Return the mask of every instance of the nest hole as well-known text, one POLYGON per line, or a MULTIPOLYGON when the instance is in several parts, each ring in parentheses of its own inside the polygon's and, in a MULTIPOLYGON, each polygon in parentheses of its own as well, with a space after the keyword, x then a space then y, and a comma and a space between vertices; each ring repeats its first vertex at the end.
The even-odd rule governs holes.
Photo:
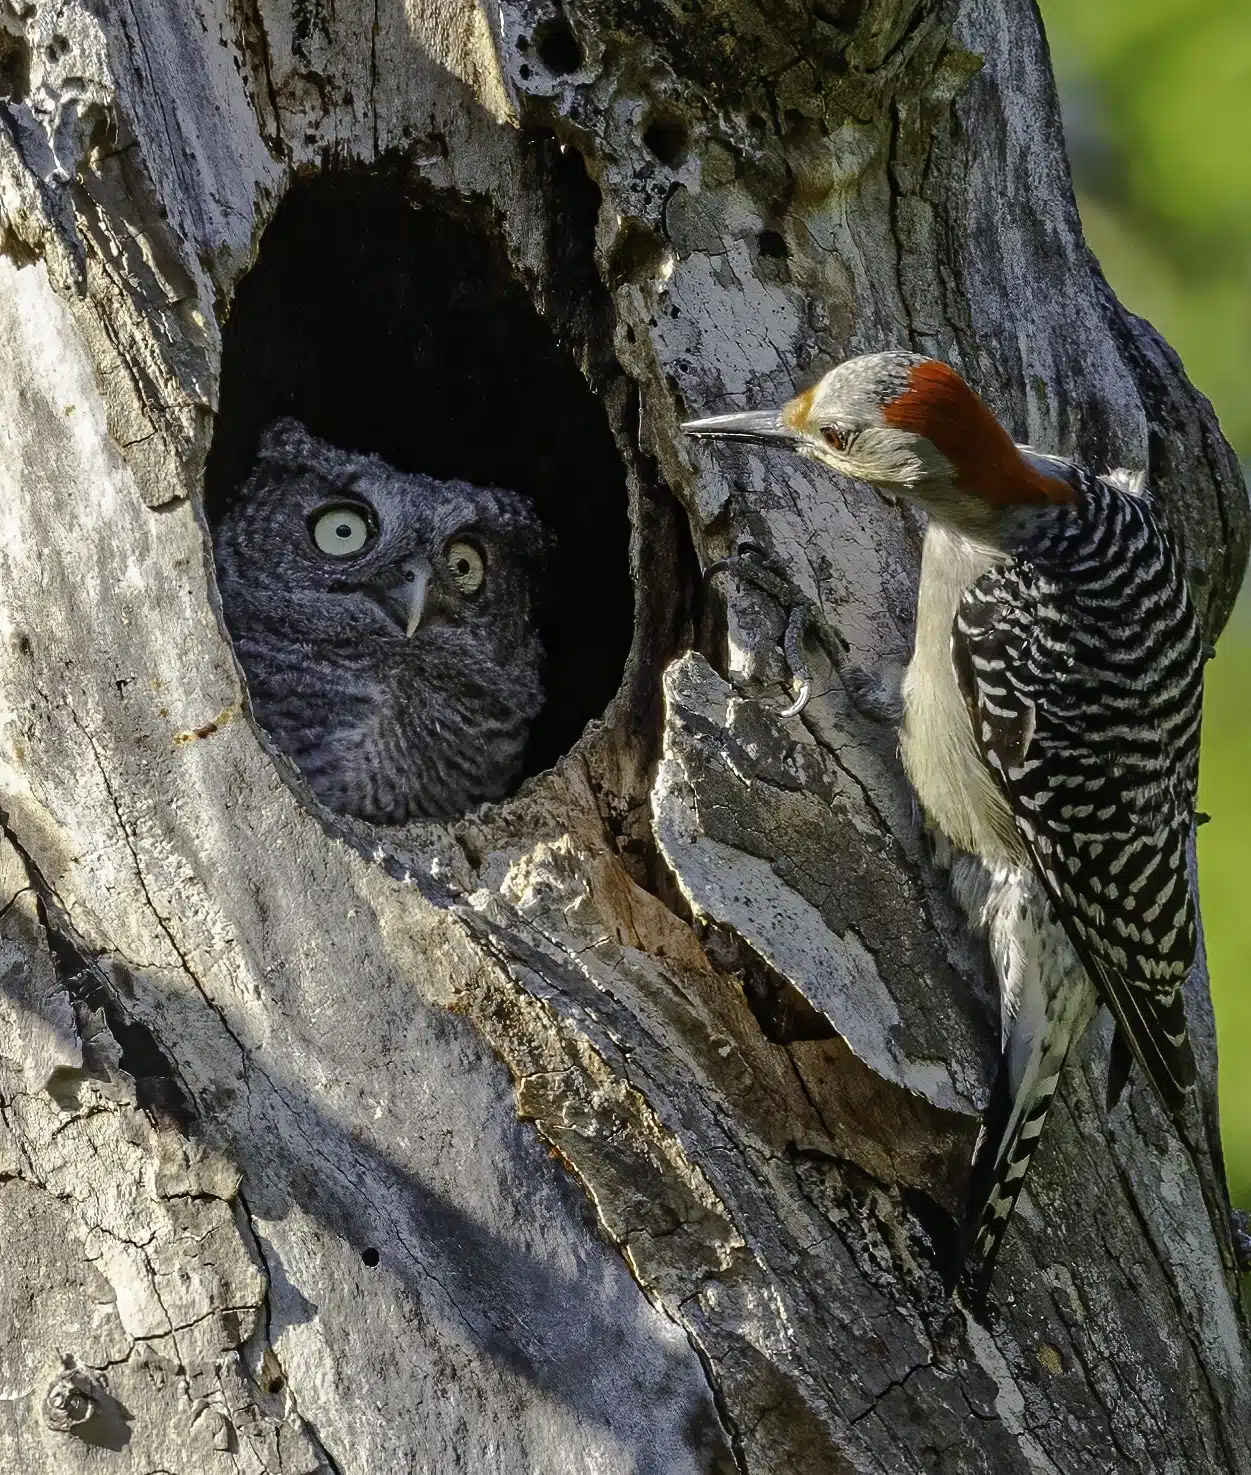
POLYGON ((536 594, 535 616, 546 655, 543 707, 532 727, 519 781, 553 765, 606 710, 621 685, 633 633, 634 594, 629 565, 630 528, 625 473, 603 405, 516 278, 488 219, 465 202, 407 187, 397 176, 361 171, 325 175, 293 186, 262 238, 256 264, 237 289, 224 330, 219 416, 205 477, 205 513, 214 528, 247 478, 262 430, 280 416, 294 416, 314 435, 346 449, 376 454, 400 470, 514 489, 528 496, 556 545, 536 594))

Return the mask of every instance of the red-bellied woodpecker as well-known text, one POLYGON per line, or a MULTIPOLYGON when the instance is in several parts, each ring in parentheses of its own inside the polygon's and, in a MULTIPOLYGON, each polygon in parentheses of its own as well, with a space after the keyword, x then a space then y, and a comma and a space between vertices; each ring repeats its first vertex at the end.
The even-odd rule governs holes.
POLYGON ((940 362, 905 353, 882 353, 848 360, 780 409, 715 416, 685 424, 686 433, 781 446, 914 502, 929 514, 919 585, 914 653, 903 676, 900 742, 904 766, 927 818, 963 854, 977 859, 976 908, 987 931, 1001 990, 1003 1065, 976 1155, 963 1249, 969 1281, 983 1291, 1071 1047, 1103 1001, 1118 1025, 1108 1088, 1114 1100, 1133 1053, 1176 1122, 1194 1073, 1182 992, 1195 955, 1195 922, 1186 861, 1194 820, 1204 648, 1176 549, 1138 481, 1122 471, 1100 477, 1070 463, 1017 446, 958 374, 940 362))

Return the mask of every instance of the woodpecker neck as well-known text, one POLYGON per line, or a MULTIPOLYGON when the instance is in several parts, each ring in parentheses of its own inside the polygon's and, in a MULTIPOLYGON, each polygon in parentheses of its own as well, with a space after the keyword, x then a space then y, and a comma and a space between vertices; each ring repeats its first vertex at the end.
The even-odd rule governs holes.
POLYGON ((991 551, 1002 551, 1006 546, 1003 512, 964 490, 954 479, 936 477, 903 488, 903 495, 926 513, 932 522, 939 525, 959 540, 966 541, 991 551))
POLYGON ((1001 553, 1011 553, 1026 540, 1040 518, 1060 506, 1071 504, 1079 495, 1079 485, 1067 464, 1015 445, 1006 436, 993 468, 979 464, 970 469, 953 465, 903 488, 903 493, 944 526, 976 544, 1001 553))
POLYGON ((1046 488, 1045 495, 1033 501, 1019 501, 1001 508, 997 533, 997 546, 1009 552, 1016 552, 1037 529, 1041 521, 1055 517, 1060 509, 1071 508, 1086 494, 1075 468, 1068 462, 1021 447, 1016 447, 1018 454, 1029 470, 1035 485, 1042 483, 1046 488))

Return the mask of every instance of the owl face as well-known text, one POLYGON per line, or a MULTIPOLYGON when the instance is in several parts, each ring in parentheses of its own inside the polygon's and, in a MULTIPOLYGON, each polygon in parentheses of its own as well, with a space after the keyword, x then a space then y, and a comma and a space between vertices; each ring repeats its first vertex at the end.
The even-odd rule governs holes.
POLYGON ((252 473, 217 530, 214 551, 222 609, 247 680, 253 714, 328 807, 379 823, 450 817, 509 792, 520 769, 530 728, 542 704, 542 649, 531 613, 531 580, 547 538, 525 499, 509 491, 399 472, 377 458, 342 450, 312 436, 296 422, 284 419, 265 432, 252 473))
POLYGON ((237 507, 224 520, 216 537, 219 573, 226 567, 232 584, 248 583, 247 604, 277 613, 286 605, 300 628, 340 646, 393 647, 395 656, 406 657, 405 645, 434 639, 454 626, 507 640, 520 603, 527 604, 529 575, 543 538, 525 502, 511 492, 401 473, 375 457, 348 453, 313 437, 294 420, 280 420, 264 432, 255 469, 237 507))

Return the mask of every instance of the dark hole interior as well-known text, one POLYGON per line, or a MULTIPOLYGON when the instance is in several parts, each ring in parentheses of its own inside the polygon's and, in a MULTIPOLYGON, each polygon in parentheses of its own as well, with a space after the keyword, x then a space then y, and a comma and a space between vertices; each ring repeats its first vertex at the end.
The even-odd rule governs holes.
POLYGON ((24 101, 29 94, 30 82, 30 54, 28 45, 22 37, 0 30, 0 98, 17 103, 24 101))
POLYGON ((238 288, 225 329, 219 418, 206 472, 206 511, 214 525, 248 472, 260 431, 277 416, 294 415, 314 434, 346 448, 376 453, 401 469, 514 488, 528 495, 556 541, 536 612, 546 653, 546 703, 531 732, 523 777, 549 767, 605 709, 620 685, 633 631, 633 590, 629 570, 629 519, 624 471, 602 405, 515 278, 496 240, 464 206, 451 209, 437 197, 409 198, 395 177, 343 172, 295 185, 264 235, 257 263, 238 288))
POLYGON ((687 129, 681 121, 674 119, 656 118, 649 123, 642 135, 644 145, 658 161, 670 167, 677 167, 686 156, 688 144, 687 129))
POLYGON ((534 40, 535 49, 544 66, 554 75, 565 75, 578 70, 583 65, 583 50, 568 21, 560 14, 545 21, 535 29, 534 40))

